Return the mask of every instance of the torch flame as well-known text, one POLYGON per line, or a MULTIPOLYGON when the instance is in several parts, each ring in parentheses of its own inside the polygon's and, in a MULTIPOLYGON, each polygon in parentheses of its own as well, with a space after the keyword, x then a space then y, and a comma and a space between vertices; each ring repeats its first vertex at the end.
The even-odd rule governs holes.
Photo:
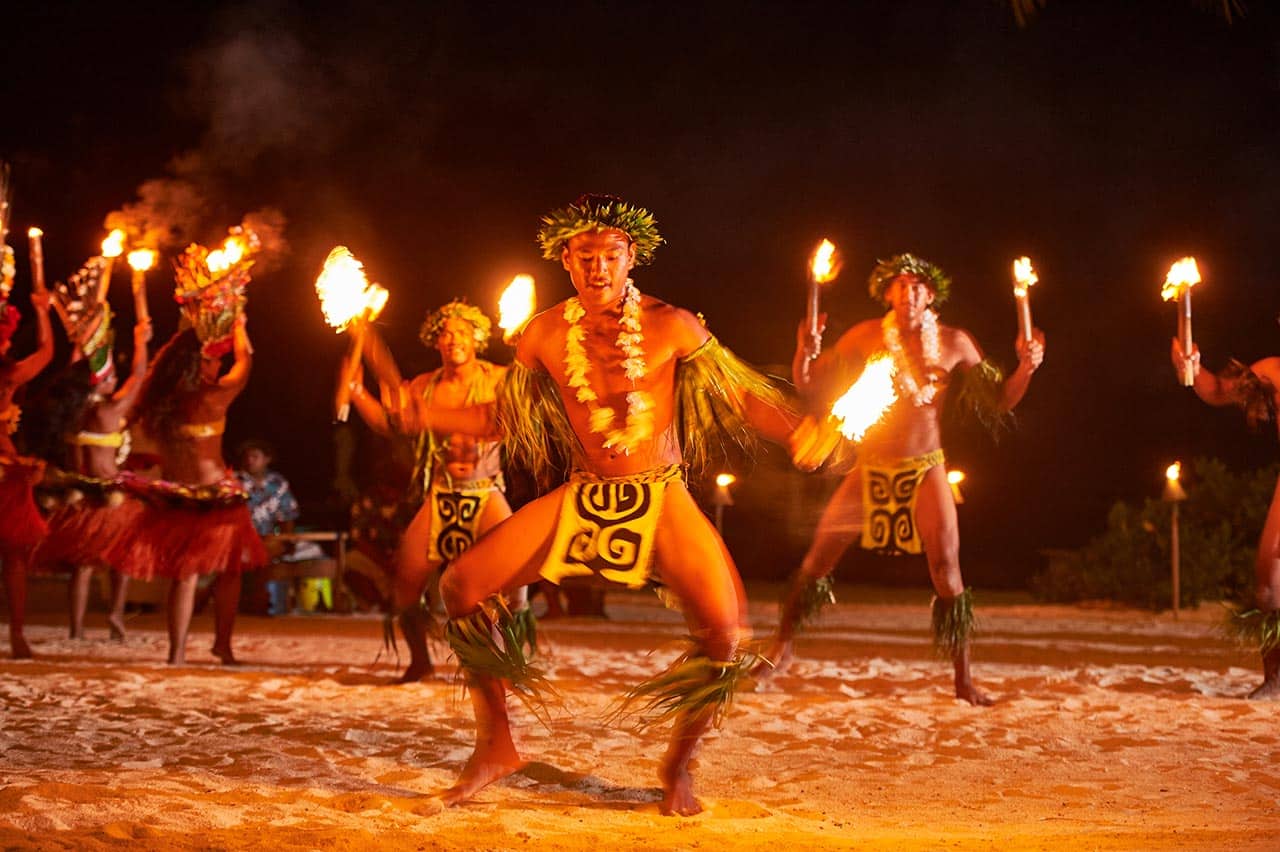
POLYGON ((836 253, 836 246, 828 240, 824 238, 815 251, 812 258, 810 271, 813 279, 819 283, 826 283, 834 279, 840 270, 840 262, 836 253))
POLYGON ((962 471, 958 470, 950 470, 947 474, 947 482, 952 485, 957 485, 964 481, 967 475, 962 471))
POLYGON ((368 282, 362 263, 345 246, 336 246, 329 254, 315 284, 325 321, 338 332, 345 330, 352 322, 363 317, 373 320, 381 313, 387 302, 389 294, 385 288, 368 282))
POLYGON ((227 236, 221 248, 209 252, 206 259, 206 265, 211 273, 216 274, 226 271, 243 259, 248 248, 246 240, 238 235, 227 236))
POLYGON ((727 487, 735 482, 737 478, 733 475, 728 473, 721 473, 716 476, 715 480, 716 486, 723 488, 727 487))
POLYGON ((1015 260, 1013 264, 1013 272, 1015 280, 1014 294, 1019 297, 1026 296, 1029 288, 1038 282, 1038 276, 1033 268, 1031 258, 1024 256, 1015 260))
POLYGON ((868 429, 877 423, 885 413, 897 400, 894 377, 896 370, 892 356, 881 352, 870 359, 859 377, 841 397, 832 406, 831 415, 839 421, 838 429, 846 438, 856 441, 861 439, 868 429))
POLYGON ((150 269, 154 265, 157 255, 155 251, 148 249, 137 249, 128 253, 127 260, 131 268, 137 271, 142 272, 150 269))
POLYGON ((118 257, 123 251, 125 237, 126 235, 124 231, 120 229, 113 229, 101 243, 101 252, 103 257, 111 258, 118 257))
POLYGON ((1180 479, 1181 471, 1181 461, 1177 461, 1167 467, 1165 474, 1166 478, 1170 482, 1176 482, 1180 479))
POLYGON ((526 274, 516 275, 500 296, 499 303, 499 327, 504 331, 504 340, 508 340, 522 329, 534 313, 536 304, 536 295, 534 278, 526 274))
POLYGON ((1194 257, 1185 257, 1171 265, 1161 292, 1162 298, 1167 301, 1173 300, 1180 297, 1183 291, 1200 283, 1201 277, 1194 257))
POLYGON ((35 238, 42 237, 43 233, 42 229, 33 226, 29 228, 28 233, 28 238, 35 238))

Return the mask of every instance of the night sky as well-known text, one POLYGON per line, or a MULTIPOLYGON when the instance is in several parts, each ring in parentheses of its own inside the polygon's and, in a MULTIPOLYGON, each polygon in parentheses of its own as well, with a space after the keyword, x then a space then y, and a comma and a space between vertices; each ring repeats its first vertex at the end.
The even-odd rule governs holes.
MULTIPOLYGON (((951 434, 951 460, 971 475, 961 519, 964 562, 999 564, 1011 578, 1032 571, 1037 548, 1079 545, 1100 529, 1111 501, 1157 495, 1170 460, 1215 454, 1239 468, 1273 461, 1276 436, 1250 436, 1238 411, 1209 409, 1177 384, 1167 354, 1176 314, 1157 292, 1171 261, 1196 255, 1206 280, 1195 292, 1195 331, 1208 367, 1280 353, 1280 253, 1274 249, 1280 201, 1280 34, 1276 13, 1258 1, 1234 24, 1194 1, 1053 0, 1023 29, 1000 0, 899 3, 380 3, 8 4, 3 13, 0 155, 13 165, 19 302, 27 291, 25 228, 43 227, 48 278, 60 280, 96 251, 105 218, 150 179, 190 178, 206 199, 191 237, 214 242, 248 210, 274 205, 289 218, 290 255, 250 286, 250 328, 257 351, 252 383, 231 412, 228 445, 253 434, 271 440, 304 502, 322 504, 332 475, 330 407, 333 373, 347 343, 323 324, 311 286, 329 248, 346 243, 393 295, 380 327, 409 375, 436 363, 415 337, 424 310, 461 295, 493 311, 499 290, 517 271, 535 274, 543 306, 571 294, 564 271, 539 259, 534 239, 539 214, 586 191, 612 192, 654 211, 668 243, 636 277, 640 289, 705 314, 713 331, 749 361, 787 365, 804 303, 806 255, 823 235, 840 244, 847 266, 823 305, 833 314, 830 337, 882 310, 867 297, 865 278, 876 258, 911 250, 939 263, 956 281, 941 319, 970 329, 993 359, 1011 367, 1016 326, 1009 271, 1014 256, 1031 254, 1041 275, 1032 310, 1048 339, 1046 361, 1019 410, 1020 430, 997 446, 968 428, 951 434)), ((161 341, 177 323, 159 274, 151 274, 151 303, 161 341)), ((123 274, 113 289, 124 325, 130 317, 123 274)))

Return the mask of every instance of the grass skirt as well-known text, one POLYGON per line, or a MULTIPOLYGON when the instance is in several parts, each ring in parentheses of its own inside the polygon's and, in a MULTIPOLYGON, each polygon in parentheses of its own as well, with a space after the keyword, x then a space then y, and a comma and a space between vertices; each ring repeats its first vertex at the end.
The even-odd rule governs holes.
POLYGON ((253 525, 246 503, 246 493, 229 479, 209 486, 196 487, 124 474, 121 479, 127 490, 140 498, 144 506, 136 521, 133 533, 120 536, 106 554, 106 562, 131 577, 147 580, 159 577, 182 579, 195 575, 249 570, 267 565, 270 559, 253 525))
POLYGON ((87 565, 109 565, 107 555, 122 537, 131 536, 146 508, 135 498, 125 496, 121 490, 111 490, 102 495, 87 495, 77 501, 64 503, 49 519, 47 534, 36 550, 33 562, 34 571, 47 572, 87 565))
POLYGON ((0 550, 12 552, 25 552, 36 546, 45 534, 46 525, 34 500, 33 486, 42 477, 43 463, 38 460, 21 456, 1 456, 0 461, 0 550))

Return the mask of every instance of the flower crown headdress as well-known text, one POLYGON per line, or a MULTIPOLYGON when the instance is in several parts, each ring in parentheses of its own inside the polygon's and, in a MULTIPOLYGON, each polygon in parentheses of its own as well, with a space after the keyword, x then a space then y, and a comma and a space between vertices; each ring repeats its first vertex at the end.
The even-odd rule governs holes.
POLYGON ((648 210, 630 205, 619 198, 610 195, 584 194, 567 207, 553 210, 542 217, 538 238, 544 260, 560 261, 564 247, 572 237, 589 231, 618 230, 625 234, 634 246, 637 265, 646 265, 652 261, 654 252, 664 241, 657 229, 655 218, 648 210))
POLYGON ((869 291, 871 296, 882 304, 887 304, 884 295, 893 280, 902 275, 914 276, 926 283, 934 293, 934 306, 941 306, 948 297, 952 280, 937 266, 924 259, 909 253, 903 253, 877 263, 869 278, 869 291))
POLYGON ((252 256, 261 245, 254 231, 238 226, 233 228, 221 248, 212 250, 194 243, 187 247, 175 262, 176 282, 174 297, 180 308, 183 325, 192 328, 203 345, 202 353, 213 358, 229 351, 232 332, 247 300, 245 292, 254 261, 252 256))
POLYGON ((91 367, 91 384, 98 384, 110 375, 114 368, 112 347, 114 342, 111 311, 107 303, 98 299, 103 290, 102 277, 106 272, 107 259, 101 256, 94 256, 64 282, 54 283, 51 297, 68 339, 78 346, 91 367))
POLYGON ((490 338, 492 325, 490 320, 481 309, 462 300, 456 299, 449 302, 427 315, 420 329, 419 339, 426 346, 433 347, 448 320, 456 318, 464 320, 472 326, 475 351, 479 353, 485 351, 490 338))

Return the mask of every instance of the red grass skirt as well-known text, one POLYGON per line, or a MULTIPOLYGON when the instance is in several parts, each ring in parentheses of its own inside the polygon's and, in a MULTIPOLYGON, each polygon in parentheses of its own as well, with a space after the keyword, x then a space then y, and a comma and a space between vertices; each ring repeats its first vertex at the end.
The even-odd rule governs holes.
POLYGON ((122 537, 131 537, 145 510, 144 504, 117 491, 117 497, 103 500, 87 498, 60 507, 48 520, 48 533, 35 551, 33 567, 36 571, 47 572, 79 566, 110 564, 107 556, 122 537))
POLYGON ((195 488, 123 474, 121 480, 126 488, 141 498, 144 505, 130 533, 121 534, 106 554, 107 562, 129 576, 140 579, 166 578, 181 579, 200 574, 236 572, 265 566, 270 561, 260 537, 253 526, 243 490, 229 482, 195 488))
POLYGON ((2 456, 0 460, 0 550, 14 552, 27 551, 39 543, 46 531, 46 524, 38 509, 34 499, 33 486, 42 477, 43 463, 38 460, 20 456, 2 456))

